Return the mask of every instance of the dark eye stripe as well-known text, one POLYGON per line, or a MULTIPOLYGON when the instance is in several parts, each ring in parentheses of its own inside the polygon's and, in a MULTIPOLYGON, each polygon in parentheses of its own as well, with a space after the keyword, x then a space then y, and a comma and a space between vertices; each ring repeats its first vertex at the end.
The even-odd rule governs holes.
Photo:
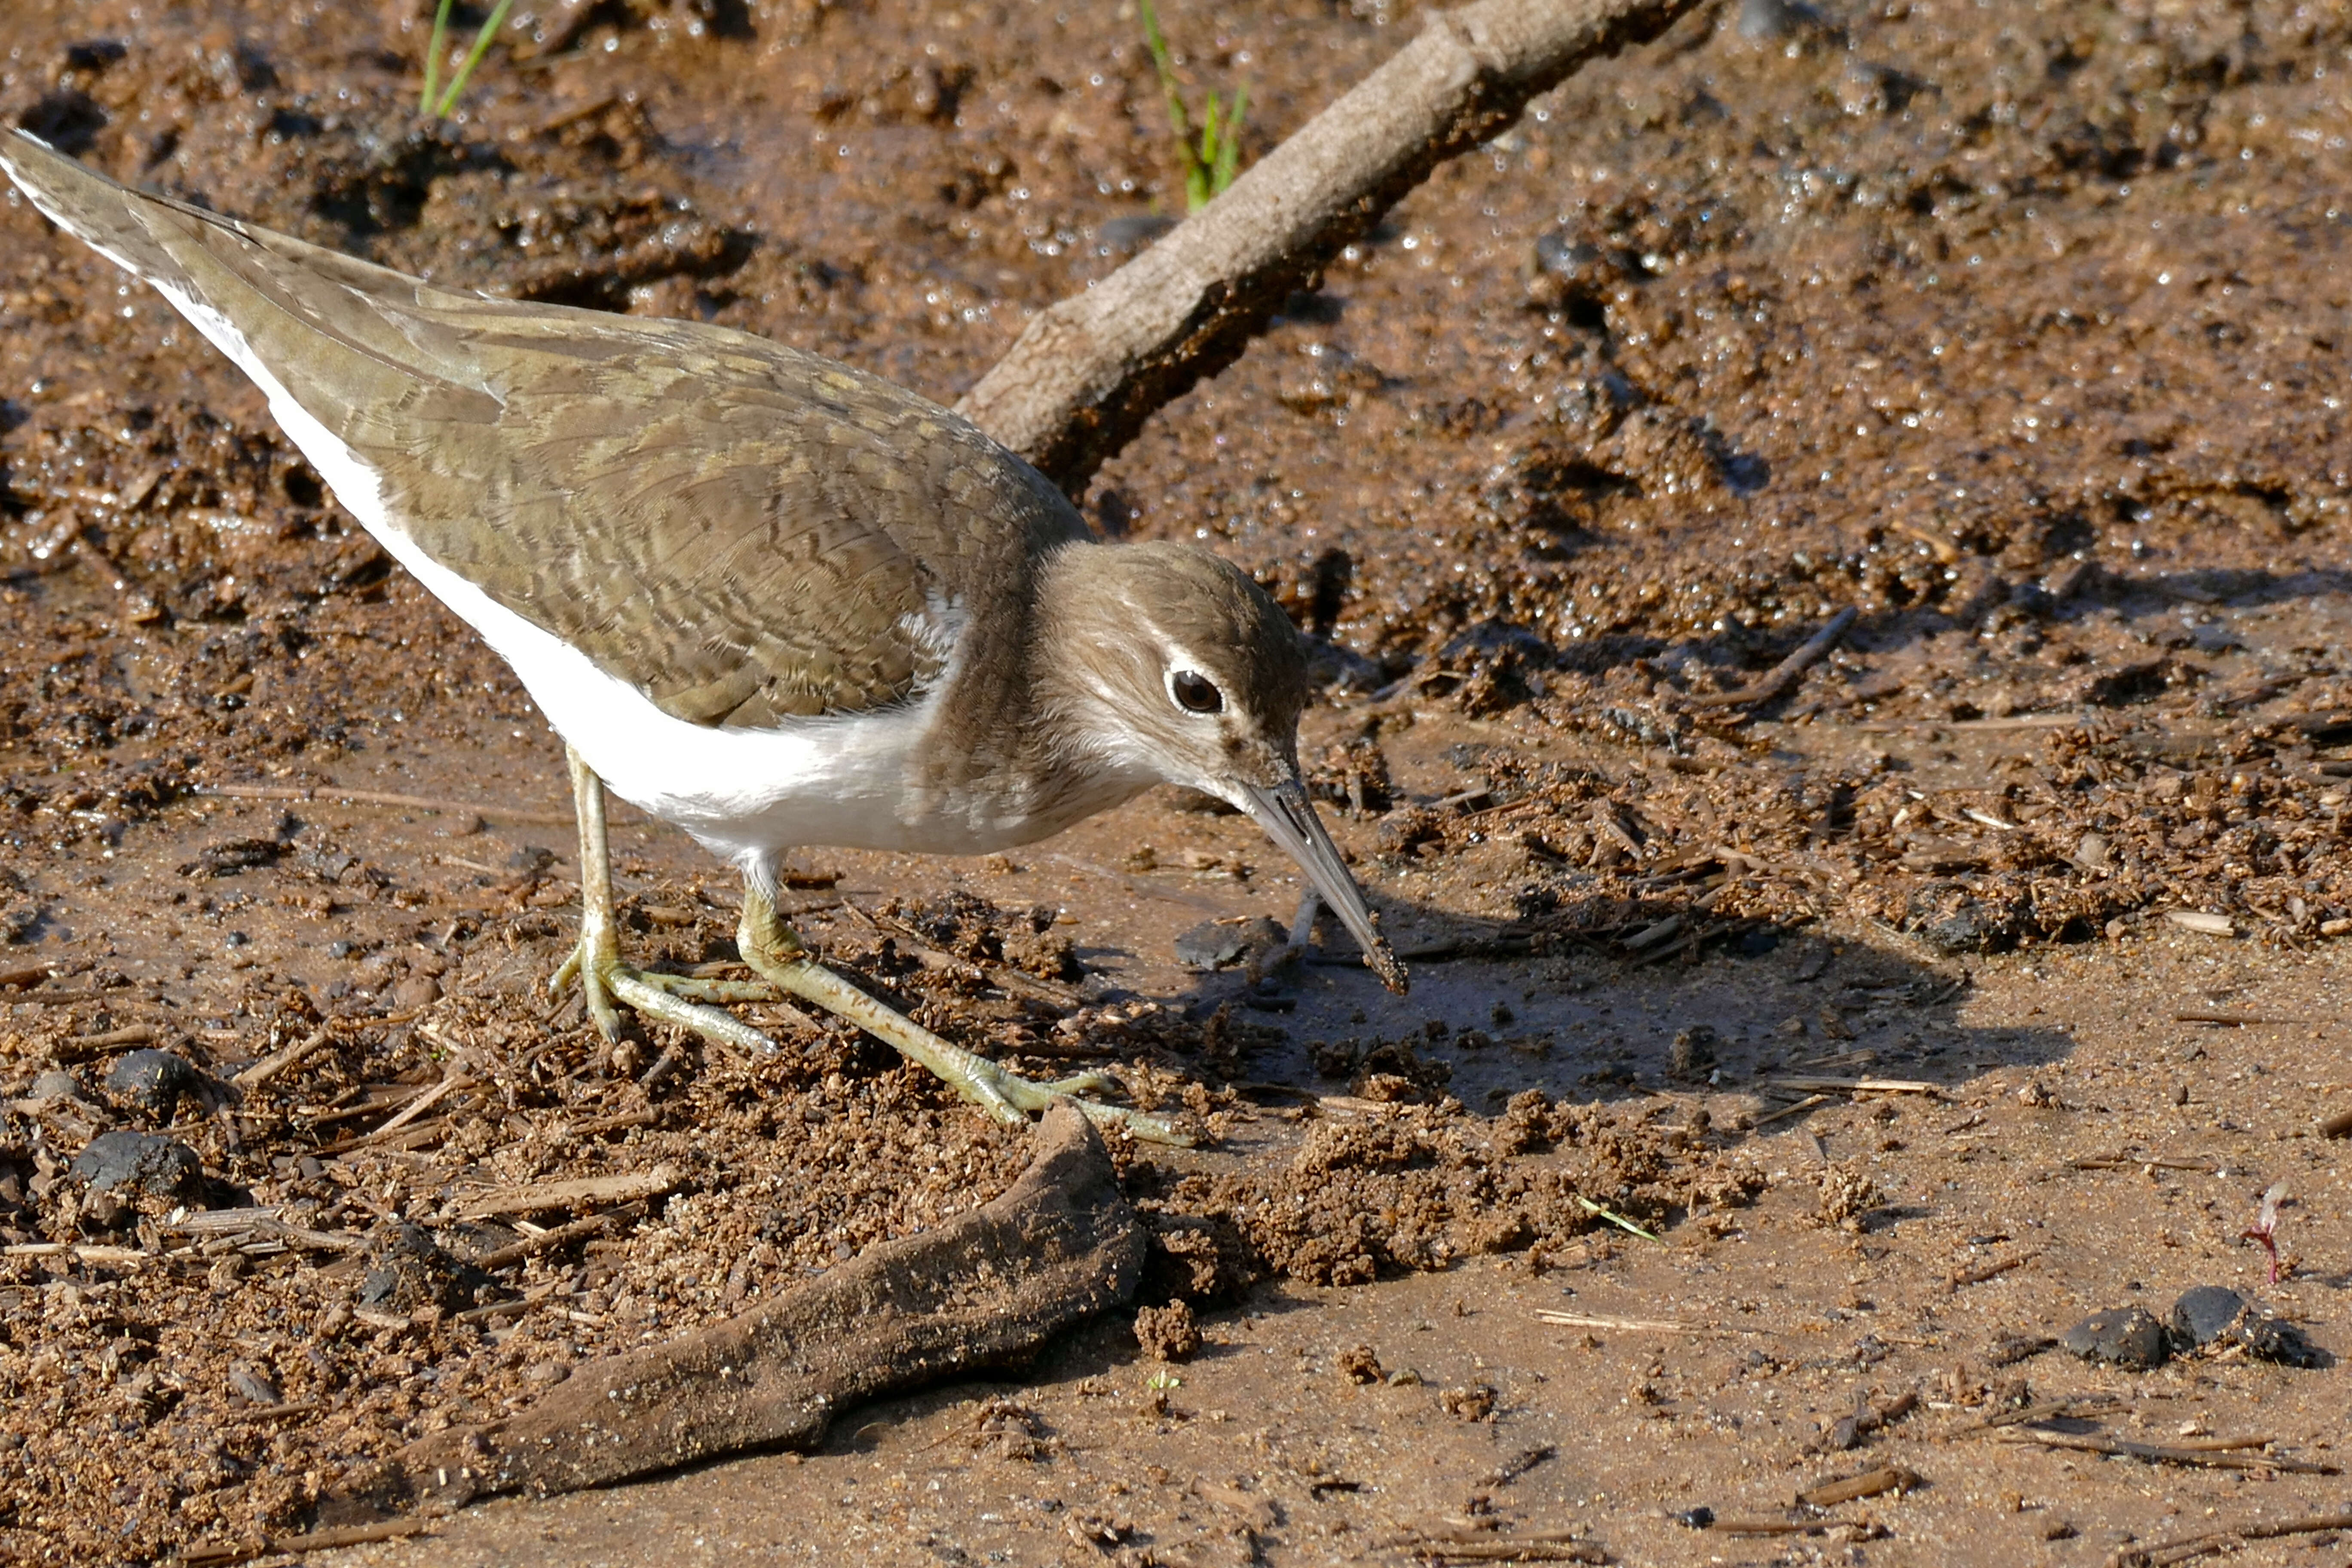
POLYGON ((1223 705, 1223 695, 1214 684, 1195 671, 1177 671, 1171 679, 1171 688, 1177 703, 1187 711, 1203 715, 1220 711, 1223 705))

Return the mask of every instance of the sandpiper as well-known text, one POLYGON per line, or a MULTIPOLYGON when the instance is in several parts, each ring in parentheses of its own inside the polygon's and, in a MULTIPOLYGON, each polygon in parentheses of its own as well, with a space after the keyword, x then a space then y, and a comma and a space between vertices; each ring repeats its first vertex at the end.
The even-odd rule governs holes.
MULTIPOLYGON (((568 746, 581 839, 582 934, 553 984, 578 984, 599 1030, 615 1033, 614 1001, 744 1048, 773 1047, 722 1005, 789 993, 853 1021, 1003 1121, 1107 1086, 1098 1076, 1035 1083, 935 1036, 815 963, 773 909, 778 868, 787 849, 818 846, 974 855, 1040 839, 1165 781, 1192 786, 1247 812, 1291 855, 1392 990, 1405 978, 1301 786, 1295 732, 1308 688, 1298 636, 1276 603, 1230 563, 1189 545, 1096 542, 1069 501, 1034 469, 953 412, 850 367, 729 329, 510 300, 450 289, 109 180, 18 131, 0 138, 0 165, 45 216, 155 289, 265 391, 273 415, 352 517, 505 658, 568 746), (632 968, 618 954, 605 840, 605 786, 735 864, 744 881, 740 953, 766 984, 700 980, 632 968)), ((1150 1136, 1171 1135, 1153 1118, 1083 1100, 1088 1114, 1150 1136)))

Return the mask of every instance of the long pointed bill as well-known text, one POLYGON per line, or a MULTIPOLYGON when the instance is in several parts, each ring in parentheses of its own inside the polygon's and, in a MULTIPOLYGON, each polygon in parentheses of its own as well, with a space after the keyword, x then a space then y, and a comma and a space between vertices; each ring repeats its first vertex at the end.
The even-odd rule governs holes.
POLYGON ((1298 862, 1327 907, 1334 912, 1363 950, 1365 962, 1391 991, 1402 995, 1409 988, 1405 968, 1376 929, 1360 892, 1298 783, 1289 782, 1270 788, 1239 783, 1240 803, 1276 843, 1298 862))

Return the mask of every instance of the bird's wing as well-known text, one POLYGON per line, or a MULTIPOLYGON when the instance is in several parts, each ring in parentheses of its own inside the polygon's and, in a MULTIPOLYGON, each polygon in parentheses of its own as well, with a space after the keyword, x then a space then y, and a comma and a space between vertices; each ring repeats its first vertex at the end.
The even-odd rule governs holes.
POLYGON ((121 186, 17 131, 0 135, 0 165, 47 216, 156 288, 263 386, 280 422, 357 517, 400 538, 635 687, 676 718, 761 728, 788 715, 861 711, 908 699, 940 676, 965 619, 1027 591, 1026 570, 1043 546, 1084 534, 1074 510, 1043 478, 956 416, 877 377, 746 334, 695 323, 636 319, 447 290, 276 233, 121 186))

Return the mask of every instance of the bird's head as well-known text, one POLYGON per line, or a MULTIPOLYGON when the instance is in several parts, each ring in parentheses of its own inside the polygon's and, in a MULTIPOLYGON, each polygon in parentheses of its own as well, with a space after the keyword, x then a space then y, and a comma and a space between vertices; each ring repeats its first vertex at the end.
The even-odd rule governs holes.
POLYGON ((1393 991, 1405 990, 1405 972, 1376 929, 1356 884, 1305 794, 1297 758, 1297 723, 1308 694, 1305 653, 1297 631, 1278 605, 1246 574, 1212 552, 1181 543, 1071 545, 1055 563, 1047 598, 1045 680, 1084 747, 1122 772, 1194 788, 1245 811, 1298 863, 1318 894, 1364 950, 1367 963, 1393 991))

